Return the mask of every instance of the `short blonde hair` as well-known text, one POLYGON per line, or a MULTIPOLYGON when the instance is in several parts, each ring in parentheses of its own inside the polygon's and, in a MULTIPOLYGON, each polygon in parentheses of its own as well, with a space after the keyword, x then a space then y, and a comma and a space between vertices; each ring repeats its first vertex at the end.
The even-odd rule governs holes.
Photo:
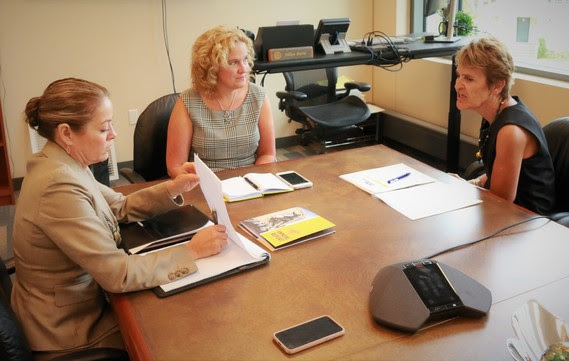
POLYGON ((217 84, 219 68, 228 66, 228 53, 240 43, 244 43, 248 49, 247 61, 251 69, 253 68, 254 54, 253 44, 250 38, 241 29, 219 26, 207 31, 198 37, 192 48, 192 61, 191 68, 192 86, 196 90, 207 95, 214 94, 217 84))
POLYGON ((457 53, 456 58, 457 65, 471 66, 480 68, 485 73, 489 86, 498 81, 505 80, 505 85, 501 93, 502 98, 506 98, 510 95, 510 90, 513 84, 513 73, 515 69, 513 59, 508 50, 505 44, 493 36, 476 39, 464 47, 457 53))

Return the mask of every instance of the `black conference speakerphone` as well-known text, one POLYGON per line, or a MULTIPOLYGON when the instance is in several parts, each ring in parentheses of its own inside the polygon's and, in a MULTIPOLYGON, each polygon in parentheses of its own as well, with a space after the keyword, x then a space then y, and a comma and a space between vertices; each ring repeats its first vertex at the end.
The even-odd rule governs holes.
POLYGON ((429 322, 460 316, 472 317, 476 318, 484 316, 490 308, 492 299, 490 291, 485 287, 465 274, 451 267, 433 260, 424 259, 396 264, 385 267, 378 272, 372 284, 370 295, 370 310, 376 322, 383 325, 409 332, 415 332, 429 322))

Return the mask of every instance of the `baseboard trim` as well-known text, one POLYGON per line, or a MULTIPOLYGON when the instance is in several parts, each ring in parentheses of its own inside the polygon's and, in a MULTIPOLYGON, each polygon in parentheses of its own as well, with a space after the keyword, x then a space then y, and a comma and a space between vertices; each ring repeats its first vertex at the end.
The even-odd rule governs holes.
POLYGON ((299 141, 299 136, 297 135, 291 135, 293 136, 288 136, 284 137, 276 138, 276 148, 281 148, 288 147, 300 144, 299 141))
MULTIPOLYGON (((389 110, 385 110, 383 114, 383 127, 381 133, 383 137, 429 155, 442 162, 446 162, 447 133, 447 129, 426 122, 422 120, 389 110)), ((475 154, 478 148, 476 140, 469 136, 461 135, 459 150, 459 168, 463 170, 476 159, 475 154)))

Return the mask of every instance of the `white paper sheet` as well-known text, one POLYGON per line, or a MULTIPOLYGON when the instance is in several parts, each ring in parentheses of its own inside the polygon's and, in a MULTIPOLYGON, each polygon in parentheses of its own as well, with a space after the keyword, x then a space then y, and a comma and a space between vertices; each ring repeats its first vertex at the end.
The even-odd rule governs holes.
MULTIPOLYGON (((259 257, 259 253, 255 254, 250 253, 248 248, 241 237, 236 231, 233 226, 230 219, 223 196, 222 189, 222 184, 220 180, 210 168, 195 154, 194 157, 196 172, 200 179, 200 186, 208 205, 211 210, 216 210, 218 220, 218 224, 224 225, 229 239, 239 244, 241 248, 245 249, 254 257, 259 257)), ((263 252, 263 249, 258 248, 263 252)))
POLYGON ((435 182, 435 179, 420 172, 402 163, 393 165, 360 171, 342 175, 340 177, 372 195, 428 183, 435 182))
POLYGON ((170 283, 159 286, 166 292, 221 274, 236 268, 257 262, 266 257, 270 258, 270 254, 257 245, 253 243, 243 236, 237 233, 232 225, 223 197, 221 183, 219 179, 196 154, 194 158, 196 168, 196 172, 200 178, 200 186, 210 209, 215 209, 217 214, 218 224, 224 225, 229 239, 228 243, 218 255, 199 259, 195 261, 199 270, 194 273, 170 283))
POLYGON ((435 182, 414 187, 376 194, 374 195, 391 207, 412 220, 416 220, 422 218, 447 212, 474 205, 482 202, 481 200, 473 198, 463 191, 460 187, 456 187, 440 182, 435 182))
MULTIPOLYGON (((166 293, 189 284, 197 282, 226 272, 244 265, 254 263, 259 261, 259 259, 251 256, 250 253, 259 251, 250 246, 256 246, 244 237, 238 234, 241 242, 245 241, 249 244, 243 249, 235 242, 229 242, 220 253, 221 257, 211 257, 201 258, 196 261, 197 271, 187 276, 167 284, 160 286, 166 293)), ((268 253, 260 249, 264 254, 268 253)))

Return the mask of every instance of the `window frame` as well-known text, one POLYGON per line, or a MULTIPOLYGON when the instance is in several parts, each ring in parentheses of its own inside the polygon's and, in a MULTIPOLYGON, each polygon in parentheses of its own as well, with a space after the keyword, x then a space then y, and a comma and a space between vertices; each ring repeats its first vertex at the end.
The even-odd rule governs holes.
MULTIPOLYGON (((411 33, 422 33, 426 32, 426 26, 425 17, 423 16, 424 4, 424 0, 410 0, 410 25, 411 33)), ((561 73, 543 70, 536 67, 519 65, 518 66, 514 58, 514 60, 516 67, 515 71, 522 74, 526 74, 561 81, 569 82, 569 74, 565 74, 561 73)), ((463 0, 458 0, 458 5, 457 3, 458 10, 462 10, 463 0)))

